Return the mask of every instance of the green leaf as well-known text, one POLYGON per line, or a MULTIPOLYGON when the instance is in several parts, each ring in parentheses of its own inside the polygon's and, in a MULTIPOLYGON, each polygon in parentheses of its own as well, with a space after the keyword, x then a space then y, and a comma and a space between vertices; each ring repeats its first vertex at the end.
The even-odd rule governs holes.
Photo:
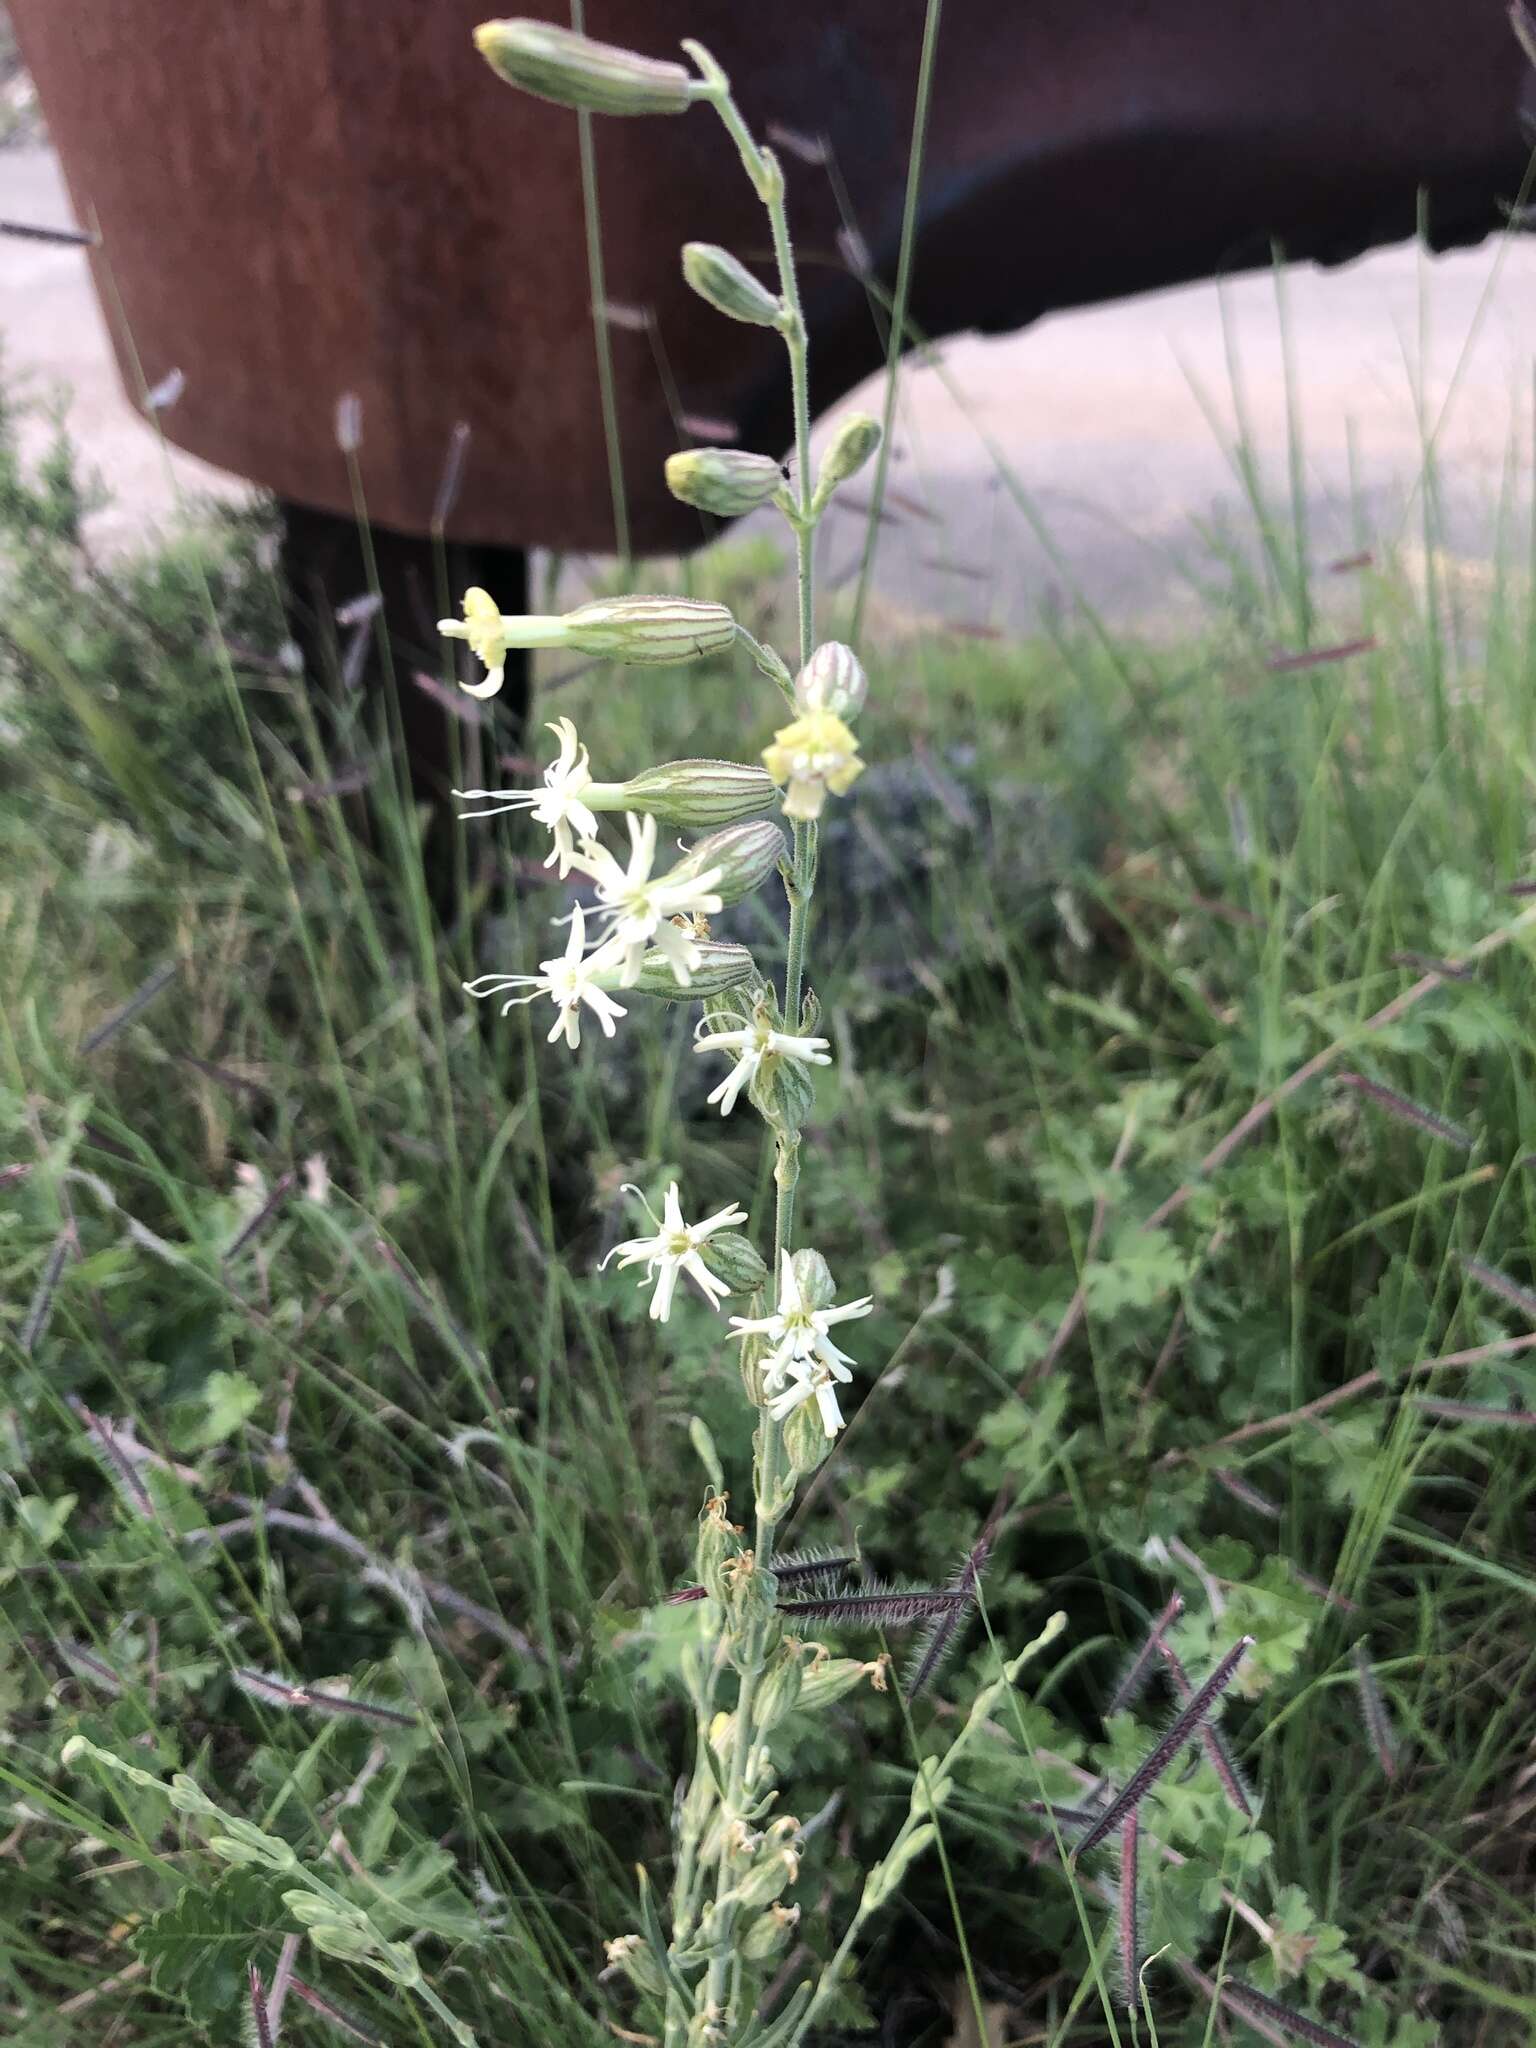
POLYGON ((162 1910, 130 1938, 136 1956, 148 1966, 153 1987, 164 1996, 180 1998, 190 2018, 199 2026, 236 2009, 247 1994, 247 1969, 257 1950, 270 1943, 285 1918, 272 1877, 245 1866, 226 1872, 207 1889, 185 1886, 173 1905, 162 1910))
POLYGON ((64 1493, 51 1500, 32 1495, 24 1496, 14 1502, 13 1511, 16 1521, 26 1530, 30 1543, 24 1548, 45 1551, 52 1548, 60 1539, 78 1497, 75 1493, 64 1493))
POLYGON ((260 1405, 262 1391, 244 1374, 216 1371, 209 1376, 201 1391, 206 1413, 188 1443, 188 1449, 205 1449, 222 1442, 235 1433, 260 1405))
POLYGON ((1133 1227, 1117 1234, 1107 1257, 1087 1269, 1082 1280, 1090 1313, 1099 1317, 1111 1316, 1123 1310, 1147 1308, 1180 1286, 1188 1274, 1188 1262, 1169 1236, 1162 1231, 1133 1227))

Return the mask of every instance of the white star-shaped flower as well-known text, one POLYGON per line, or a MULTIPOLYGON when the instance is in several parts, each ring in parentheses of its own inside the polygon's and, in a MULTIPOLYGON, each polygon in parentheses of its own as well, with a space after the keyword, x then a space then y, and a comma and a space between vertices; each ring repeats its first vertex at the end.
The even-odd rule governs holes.
POLYGON ((766 1016, 759 1015, 749 1024, 738 1029, 713 1032, 704 1031, 702 1019, 694 1050, 701 1052, 720 1051, 736 1055, 730 1074, 707 1096, 709 1104, 720 1103, 722 1117, 731 1113, 742 1088, 747 1087, 764 1061, 771 1054, 813 1065, 830 1065, 830 1041, 824 1037, 792 1035, 773 1029, 766 1016))
MULTIPOLYGON (((747 1222, 746 1213, 734 1205, 721 1210, 695 1225, 688 1225, 681 1214, 678 1183, 672 1182, 665 1193, 662 1220, 653 1235, 631 1239, 614 1246, 602 1262, 617 1256, 622 1268, 642 1262, 647 1267, 642 1286, 655 1274, 655 1287, 649 1310, 650 1319, 667 1321, 679 1275, 686 1272, 714 1309, 731 1289, 707 1267, 699 1253, 714 1232, 747 1222)), ((653 1223, 657 1220, 646 1205, 653 1223)))
POLYGON ((764 1336, 771 1347, 763 1369, 764 1391, 770 1395, 769 1413, 778 1421, 811 1397, 816 1399, 827 1434, 832 1437, 843 1424, 833 1382, 850 1382, 852 1361, 827 1334, 833 1325, 870 1314, 874 1306, 871 1296, 820 1310, 807 1306, 798 1283, 790 1252, 782 1252, 779 1297, 775 1314, 759 1319, 730 1318, 735 1337, 764 1336))
POLYGON ((543 770, 542 786, 527 790, 454 790, 452 794, 465 800, 489 803, 490 808, 460 813, 461 819, 483 819, 519 809, 527 809, 535 820, 552 832, 554 844, 543 865, 556 865, 561 879, 567 875, 575 855, 575 835, 589 840, 598 830, 597 816, 583 799, 583 793, 595 783, 590 771, 588 749, 579 743, 576 728, 569 718, 558 719, 547 727, 561 742, 556 759, 543 770))
POLYGON ((791 1368, 792 1376, 788 1385, 767 1403, 768 1411, 774 1420, 782 1421, 795 1409, 812 1398, 816 1400, 825 1433, 830 1439, 845 1425, 834 1382, 837 1378, 846 1381, 851 1377, 845 1369, 816 1364, 812 1361, 796 1360, 791 1368))
POLYGON ((657 830, 655 817, 626 814, 631 847, 628 865, 622 865, 609 849, 588 838, 570 863, 592 878, 607 925, 603 943, 612 944, 623 958, 620 986, 630 987, 638 979, 646 947, 652 941, 668 960, 678 984, 687 987, 703 956, 691 934, 669 920, 677 916, 711 915, 723 907, 720 895, 713 893, 722 871, 716 867, 699 872, 653 877, 657 830))
POLYGON ((559 1012, 547 1038, 550 1044, 562 1035, 573 1050, 580 1045, 580 1008, 584 1004, 593 1011, 606 1037, 614 1037, 615 1020, 628 1012, 597 984, 600 976, 614 972, 618 957, 605 946, 586 954, 584 912, 578 903, 571 913, 569 941, 563 954, 541 962, 539 974, 483 975, 461 985, 469 995, 480 998, 503 994, 510 989, 527 989, 528 993, 511 995, 501 1008, 503 1016, 514 1005, 530 1003, 547 994, 559 1012))

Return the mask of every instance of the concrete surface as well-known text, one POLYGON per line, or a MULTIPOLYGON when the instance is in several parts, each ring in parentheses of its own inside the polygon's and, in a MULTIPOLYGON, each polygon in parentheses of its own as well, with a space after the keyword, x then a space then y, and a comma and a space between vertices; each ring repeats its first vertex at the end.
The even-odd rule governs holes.
MULTIPOLYGON (((914 366, 905 373, 893 487, 930 517, 898 505, 880 540, 879 587, 886 604, 973 625, 1021 625, 1078 588, 1115 618, 1152 619, 1191 600, 1186 571, 1210 571, 1201 522, 1251 533, 1228 452, 1238 391, 1265 481, 1284 499, 1287 487, 1287 367, 1274 278, 1262 274, 1053 317, 1007 340, 955 339, 942 347, 942 369, 914 366), (1050 528, 1060 559, 1054 563, 999 481, 999 464, 1008 465, 1050 528)), ((1292 387, 1299 395, 1308 517, 1318 558, 1352 549, 1359 520, 1374 545, 1412 528, 1422 435, 1416 392, 1436 433, 1453 547, 1473 559, 1485 548, 1507 451, 1530 452, 1531 337, 1536 334, 1536 244, 1516 239, 1432 260, 1403 245, 1336 271, 1290 270, 1281 283, 1292 387)), ((102 545, 122 545, 174 513, 178 491, 240 491, 240 482, 162 448, 120 390, 82 253, 74 249, 0 236, 0 328, 9 375, 35 392, 68 388, 74 436, 116 501, 96 526, 102 545)), ((70 213, 53 157, 44 147, 0 152, 0 217, 65 225, 70 213)), ((825 572, 835 581, 849 574, 862 542, 863 519, 844 510, 825 531, 825 572)), ((877 384, 849 400, 879 410, 877 384)))
MULTIPOLYGON (((68 425, 89 469, 98 473, 113 502, 93 521, 93 541, 105 548, 128 545, 175 514, 179 493, 240 492, 241 482, 174 450, 168 454, 120 386, 103 315, 91 286, 85 253, 77 248, 0 235, 0 356, 10 391, 41 400, 68 394, 68 425)), ((29 225, 75 227, 55 157, 48 148, 32 145, 0 150, 0 218, 29 225)), ((23 448, 39 448, 50 435, 46 417, 34 417, 23 425, 23 448)))

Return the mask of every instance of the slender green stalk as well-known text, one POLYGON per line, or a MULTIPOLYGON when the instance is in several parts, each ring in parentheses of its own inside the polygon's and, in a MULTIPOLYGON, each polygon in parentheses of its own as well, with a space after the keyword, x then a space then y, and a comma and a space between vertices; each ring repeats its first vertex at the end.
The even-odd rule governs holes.
MULTIPOLYGON (((627 571, 632 555, 611 343, 596 164, 591 113, 583 109, 577 111, 578 143, 593 333, 613 511, 615 550, 627 571)), ((578 33, 584 32, 584 0, 571 0, 571 26, 578 33)))
POLYGON ((892 304, 881 437, 871 495, 871 501, 850 632, 853 645, 859 644, 877 550, 899 390, 899 366, 905 333, 926 131, 943 0, 928 0, 920 57, 897 268, 892 304))
MULTIPOLYGON (((703 964, 702 947, 679 933, 779 870, 789 906, 784 969, 777 1000, 746 956, 749 981, 724 982, 701 1049, 739 1051, 736 1069, 714 1096, 728 1113, 743 1085, 775 1137, 773 1270, 747 1241, 719 1242, 724 1271, 697 1266, 704 1238, 746 1215, 727 1210, 697 1226, 684 1223, 674 1183, 656 1236, 623 1243, 624 1262, 661 1268, 651 1314, 665 1321, 680 1269, 752 1296, 753 1314, 734 1321, 743 1341, 772 1346, 744 1353, 757 1420, 752 1547, 728 1520, 718 1458, 704 1458, 714 1488, 701 1517, 697 1557, 704 1626, 683 1667, 696 1718, 696 1764, 679 1813, 670 1938, 657 1918, 649 1880, 641 1876, 643 1930, 609 1944, 614 1965, 663 2005, 666 2048, 695 2048, 736 2038, 759 1972, 794 1925, 777 1896, 798 1874, 799 1821, 770 1813, 778 1792, 767 1738, 796 1705, 830 1701, 885 1663, 840 1659, 825 1673, 828 1647, 783 1639, 773 1560, 798 1476, 815 1465, 842 1424, 833 1382, 849 1376, 825 1333, 832 1323, 870 1312, 869 1298, 838 1305, 824 1259, 794 1249, 802 1125, 811 1103, 807 1068, 827 1062, 805 994, 809 925, 818 869, 818 816, 827 794, 843 795, 863 767, 847 723, 863 703, 867 680, 851 648, 816 645, 815 534, 826 503, 879 445, 879 425, 860 413, 841 422, 813 482, 808 340, 780 160, 751 136, 721 67, 699 43, 683 44, 699 75, 529 22, 486 23, 476 41, 509 80, 581 111, 589 255, 602 309, 588 112, 679 113, 704 100, 718 115, 767 214, 778 279, 775 296, 728 251, 697 242, 683 252, 687 280, 726 316, 778 331, 788 356, 794 435, 794 484, 748 451, 679 451, 667 479, 681 501, 728 514, 770 501, 782 511, 796 541, 797 674, 718 605, 677 597, 590 604, 568 619, 506 620, 480 592, 466 594, 463 621, 443 629, 469 641, 496 689, 505 653, 537 629, 557 644, 585 644, 628 661, 669 664, 746 643, 757 667, 789 700, 794 715, 763 751, 763 770, 686 762, 648 772, 728 796, 745 773, 780 785, 793 846, 771 825, 755 878, 747 849, 720 837, 717 868, 651 878, 654 829, 631 816, 632 862, 625 871, 596 839, 582 807, 604 808, 571 725, 541 794, 505 793, 509 805, 544 805, 563 858, 596 878, 609 929, 593 952, 576 920, 571 951, 542 977, 487 975, 477 994, 530 986, 555 997, 574 1048, 578 1005, 590 1002, 612 1032, 599 975, 636 987, 645 967, 639 949, 653 933, 670 966, 669 994, 703 964), (716 1712, 716 1690, 727 1668, 735 1678, 732 1710, 716 1712), (625 922, 641 927, 638 940, 617 937, 625 922)), ((908 1829, 871 1877, 839 1956, 847 1956, 863 1919, 897 1888, 904 1866, 934 1838, 931 1818, 947 1765, 923 1764, 908 1829)), ((930 0, 897 297, 908 292, 920 155, 941 9, 930 0)), ((803 1983, 778 2032, 826 2002, 803 1983)))

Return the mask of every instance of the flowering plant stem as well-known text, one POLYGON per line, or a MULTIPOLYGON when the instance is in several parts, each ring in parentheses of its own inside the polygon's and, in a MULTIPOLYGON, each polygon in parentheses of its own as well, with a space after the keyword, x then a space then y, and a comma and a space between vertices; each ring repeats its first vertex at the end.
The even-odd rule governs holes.
POLYGON ((667 461, 667 484, 681 501, 724 518, 772 502, 795 537, 798 638, 797 672, 714 602, 653 595, 591 600, 561 618, 508 618, 483 589, 463 594, 464 620, 442 623, 486 668, 473 694, 495 695, 508 649, 538 642, 631 664, 668 667, 744 649, 791 706, 757 766, 712 760, 660 763, 622 781, 600 781, 570 721, 555 723, 561 751, 533 790, 464 792, 490 814, 521 809, 553 834, 552 863, 591 882, 597 906, 572 905, 567 948, 533 975, 493 973, 464 985, 471 994, 555 1005, 551 1037, 579 1051, 584 1011, 608 1037, 628 1012, 615 993, 702 1004, 696 1052, 733 1063, 707 1101, 728 1116, 744 1092, 775 1143, 773 1266, 733 1226, 749 1221, 735 1205, 702 1217, 673 1182, 649 1231, 612 1247, 621 1267, 644 1265, 652 1320, 666 1322, 684 1277, 713 1310, 734 1292, 749 1312, 729 1319, 747 1398, 755 1409, 752 1536, 728 1519, 721 1469, 700 1422, 711 1486, 699 1523, 696 1561, 699 1632, 682 1650, 682 1674, 695 1717, 695 1757, 676 1810, 670 1929, 641 1873, 639 1929, 608 1942, 609 1962, 662 2017, 665 2048, 724 2048, 749 2036, 770 2048, 793 2048, 826 2009, 866 1919, 897 1890, 903 1871, 933 1840, 948 1764, 924 1764, 906 1825, 870 1880, 830 1962, 760 2021, 761 1991, 798 1926, 800 1908, 780 1898, 798 1879, 802 1825, 782 1811, 773 1735, 791 1715, 823 1711, 865 1678, 884 1690, 889 1657, 859 1661, 785 1631, 818 1621, 900 1625, 939 1615, 939 1649, 973 1596, 977 1564, 949 1588, 840 1591, 851 1559, 778 1559, 779 1535, 801 1478, 819 1466, 844 1421, 837 1391, 854 1364, 832 1332, 874 1310, 870 1296, 841 1300, 822 1254, 795 1244, 803 1127, 814 1109, 813 1069, 831 1062, 805 966, 823 806, 850 789, 864 768, 853 728, 868 682, 852 648, 815 642, 814 540, 823 510, 879 445, 879 424, 858 412, 842 419, 812 480, 808 345, 780 161, 750 134, 721 68, 699 43, 684 43, 696 71, 612 47, 539 20, 484 23, 476 43, 509 83, 582 112, 679 115, 703 103, 720 119, 767 214, 777 274, 775 291, 728 250, 693 241, 683 247, 683 277, 720 314, 778 332, 788 355, 794 428, 793 475, 754 450, 680 449, 667 461), (779 874, 789 909, 782 979, 776 986, 740 944, 720 943, 706 922, 779 874), (659 822, 717 827, 666 874, 655 872, 659 822), (601 815, 625 810, 630 856, 624 863, 598 837, 601 815), (758 815, 777 802, 791 835, 758 815))
MULTIPOLYGON (((784 316, 782 330, 789 361, 795 441, 795 506, 788 518, 795 538, 798 606, 799 666, 804 669, 814 652, 814 537, 820 517, 812 509, 808 344, 787 213, 784 177, 776 158, 758 147, 733 99, 725 73, 700 43, 684 44, 710 86, 710 97, 768 214, 784 316)), ((811 821, 794 822, 782 1015, 792 1031, 800 1015, 807 932, 814 885, 816 825, 811 821)), ((725 1799, 726 1814, 740 1814, 744 1803, 747 1762, 753 1740, 753 1706, 771 1617, 757 1616, 749 1625, 738 1653, 740 1682, 725 1799)), ((779 1503, 784 1425, 764 1410, 760 1423, 754 1479, 755 1517, 754 1561, 759 1570, 770 1571, 781 1510, 779 1503)), ((799 1173, 799 1136, 781 1130, 776 1138, 774 1275, 793 1246, 794 1209, 799 1173)), ((705 1988, 707 2016, 728 2008, 731 1950, 724 1944, 711 1960, 705 1988)), ((716 1877, 716 1902, 724 1897, 731 1884, 727 1839, 723 1831, 716 1877)), ((707 1717, 700 1716, 699 1740, 708 1742, 707 1717)), ((707 1768, 701 1753, 695 1768, 707 1768)))

